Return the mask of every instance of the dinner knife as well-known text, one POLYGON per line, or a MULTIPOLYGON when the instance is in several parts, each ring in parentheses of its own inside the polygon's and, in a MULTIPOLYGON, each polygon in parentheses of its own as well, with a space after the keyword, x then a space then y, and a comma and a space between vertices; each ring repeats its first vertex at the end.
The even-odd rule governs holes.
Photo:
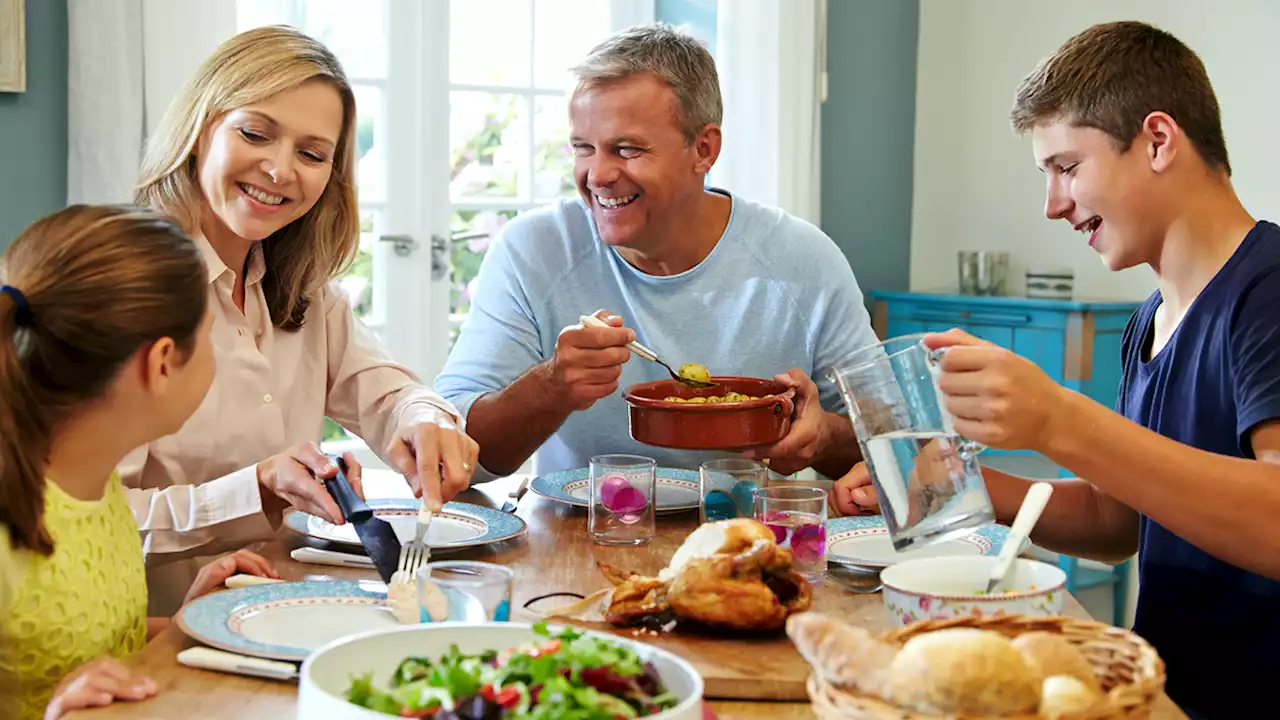
POLYGON ((521 499, 527 491, 530 480, 530 476, 525 476, 517 490, 509 495, 509 499, 500 509, 502 512, 511 513, 515 512, 518 504, 521 499))
POLYGON ((390 524, 376 517, 366 502, 355 492, 348 479, 346 461, 340 456, 330 456, 338 468, 337 475, 324 481, 324 485, 339 507, 345 519, 353 525, 364 549, 384 582, 389 582, 398 567, 401 550, 401 542, 390 524))

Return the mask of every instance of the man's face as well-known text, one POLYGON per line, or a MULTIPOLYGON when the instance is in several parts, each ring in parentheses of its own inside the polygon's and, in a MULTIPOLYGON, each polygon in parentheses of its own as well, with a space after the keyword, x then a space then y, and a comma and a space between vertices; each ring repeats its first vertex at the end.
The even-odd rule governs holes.
POLYGON ((1103 131, 1057 121, 1038 125, 1031 132, 1034 154, 1038 166, 1047 176, 1045 216, 1067 221, 1086 238, 1089 246, 1100 254, 1106 266, 1114 272, 1152 260, 1164 232, 1159 219, 1153 184, 1156 177, 1147 154, 1141 150, 1142 143, 1138 142, 1125 152, 1118 152, 1114 139, 1103 131))
POLYGON ((581 196, 591 211, 601 237, 606 244, 642 250, 652 245, 655 237, 670 230, 663 224, 700 195, 705 171, 699 162, 696 143, 687 143, 680 127, 676 96, 669 86, 652 75, 642 74, 609 83, 590 85, 577 91, 570 102, 571 143, 574 154, 574 176, 581 196))

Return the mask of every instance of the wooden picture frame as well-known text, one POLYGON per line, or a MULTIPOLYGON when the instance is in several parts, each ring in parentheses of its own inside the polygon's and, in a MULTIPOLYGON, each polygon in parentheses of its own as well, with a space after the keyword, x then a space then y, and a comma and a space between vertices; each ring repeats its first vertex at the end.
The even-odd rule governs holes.
POLYGON ((26 86, 25 0, 0 0, 0 92, 26 92, 26 86))

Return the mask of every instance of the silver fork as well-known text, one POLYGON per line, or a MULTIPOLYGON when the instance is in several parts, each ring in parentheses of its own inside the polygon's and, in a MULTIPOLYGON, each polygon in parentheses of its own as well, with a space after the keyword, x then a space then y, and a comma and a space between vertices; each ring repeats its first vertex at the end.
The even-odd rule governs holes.
POLYGON ((415 538, 412 542, 402 545, 397 574, 404 572, 408 580, 414 579, 419 569, 430 561, 430 547, 425 541, 433 514, 428 508, 425 497, 421 500, 418 514, 415 538))

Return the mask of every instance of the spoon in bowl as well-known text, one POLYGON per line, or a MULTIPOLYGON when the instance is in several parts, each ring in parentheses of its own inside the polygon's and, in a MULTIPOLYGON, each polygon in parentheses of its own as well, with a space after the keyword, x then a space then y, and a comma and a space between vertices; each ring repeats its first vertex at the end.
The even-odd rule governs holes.
MULTIPOLYGON (((702 365, 687 364, 680 367, 682 372, 678 373, 657 357, 655 353, 635 340, 627 345, 632 352, 646 360, 657 363, 666 369, 673 379, 691 388, 698 389, 704 389, 714 387, 717 383, 701 380, 698 376, 709 378, 709 374, 702 365)), ((613 327, 593 315, 582 315, 579 319, 584 326, 604 328, 613 327)))
POLYGON ((1013 561, 1044 509, 1053 491, 1053 484, 1046 482, 1037 482, 1032 484, 1024 498, 986 585, 986 593, 990 594, 1005 577, 1013 561))

